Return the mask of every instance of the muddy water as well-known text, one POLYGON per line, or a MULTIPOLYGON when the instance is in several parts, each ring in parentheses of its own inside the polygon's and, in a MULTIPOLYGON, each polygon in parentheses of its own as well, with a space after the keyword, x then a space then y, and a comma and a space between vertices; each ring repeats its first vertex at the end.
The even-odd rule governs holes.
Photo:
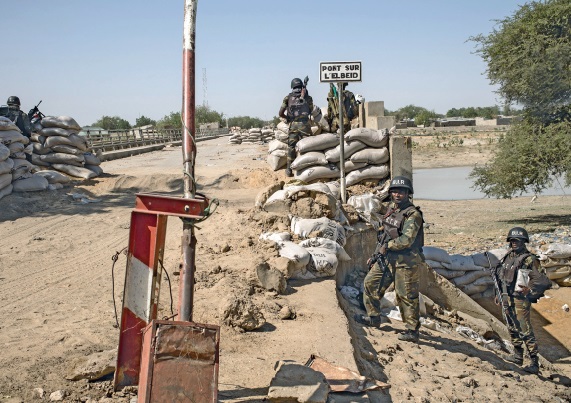
MULTIPOLYGON (((415 195, 416 199, 441 200, 467 200, 484 198, 486 196, 481 192, 472 188, 473 181, 468 177, 473 168, 471 167, 453 167, 451 168, 443 168, 423 169, 415 170, 413 174, 415 195)), ((564 180, 559 179, 559 183, 555 180, 552 187, 545 190, 541 195, 571 195, 571 187, 564 187, 564 180)), ((520 196, 533 196, 535 193, 525 193, 520 196)))

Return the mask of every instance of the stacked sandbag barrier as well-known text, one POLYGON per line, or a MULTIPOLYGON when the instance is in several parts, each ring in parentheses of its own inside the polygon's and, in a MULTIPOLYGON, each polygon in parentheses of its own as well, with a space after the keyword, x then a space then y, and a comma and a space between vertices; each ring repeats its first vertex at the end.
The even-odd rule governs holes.
POLYGON ((41 127, 34 126, 37 132, 32 135, 33 148, 34 154, 32 158, 33 163, 44 168, 50 168, 77 178, 90 179, 101 175, 103 171, 100 166, 101 162, 99 158, 89 151, 86 139, 78 134, 81 129, 79 125, 73 118, 66 116, 46 116, 41 121, 41 127))
POLYGON ((541 265, 545 268, 548 278, 560 286, 569 287, 571 286, 571 245, 559 243, 553 243, 544 245, 539 253, 541 265))

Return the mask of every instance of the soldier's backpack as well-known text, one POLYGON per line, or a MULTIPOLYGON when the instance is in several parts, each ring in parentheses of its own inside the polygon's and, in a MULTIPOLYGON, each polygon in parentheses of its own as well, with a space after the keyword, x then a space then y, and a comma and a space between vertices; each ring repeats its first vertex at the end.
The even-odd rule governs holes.
POLYGON ((308 104, 306 100, 301 98, 301 89, 294 89, 288 96, 288 106, 287 111, 288 121, 292 121, 300 119, 308 119, 311 112, 308 104))
POLYGON ((356 117, 358 113, 356 100, 354 94, 348 91, 343 95, 345 95, 343 101, 346 113, 347 113, 348 120, 350 121, 356 117))
POLYGON ((544 270, 539 271, 534 264, 533 267, 529 274, 529 288, 531 289, 530 293, 526 296, 529 301, 535 304, 540 298, 544 296, 544 292, 551 288, 552 284, 551 281, 546 274, 544 270))

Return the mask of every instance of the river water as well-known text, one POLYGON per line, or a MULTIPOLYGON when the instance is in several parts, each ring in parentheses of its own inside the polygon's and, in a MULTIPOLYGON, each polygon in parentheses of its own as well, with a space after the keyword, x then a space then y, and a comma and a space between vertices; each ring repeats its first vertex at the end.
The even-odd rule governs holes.
MULTIPOLYGON (((467 200, 484 198, 486 196, 482 192, 472 189, 473 181, 468 176, 473 168, 471 167, 453 167, 449 168, 417 169, 413 171, 414 195, 416 199, 441 200, 467 200)), ((560 188, 558 181, 554 181, 553 186, 545 190, 541 195, 571 195, 571 187, 560 188)), ((525 193, 521 196, 533 196, 533 193, 525 193)), ((564 180, 560 180, 561 185, 564 186, 564 180)))

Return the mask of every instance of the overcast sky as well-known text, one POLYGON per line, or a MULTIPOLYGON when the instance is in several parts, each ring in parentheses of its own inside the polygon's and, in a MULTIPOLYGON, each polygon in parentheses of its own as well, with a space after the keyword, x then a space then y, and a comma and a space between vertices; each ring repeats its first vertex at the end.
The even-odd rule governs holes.
MULTIPOLYGON (((289 91, 291 78, 309 76, 308 90, 317 105, 326 106, 327 83, 319 83, 319 63, 323 61, 362 61, 362 82, 349 85, 349 89, 371 101, 384 101, 386 108, 393 110, 412 103, 442 114, 453 107, 502 105, 485 75, 486 66, 478 55, 473 54, 474 44, 467 41, 470 36, 490 33, 496 21, 512 14, 524 1, 504 0, 405 0, 401 1, 369 0, 353 1, 309 0, 200 0, 198 4, 196 42, 196 103, 204 102, 203 68, 206 72, 208 106, 228 116, 246 115, 269 119, 277 115, 282 99, 289 91)), ((3 43, 0 67, 0 104, 11 95, 19 96, 26 111, 42 99, 41 110, 47 115, 71 115, 82 125, 92 124, 103 115, 120 116, 133 124, 141 114, 156 120, 181 108, 182 40, 184 1, 119 0, 64 0, 24 1, 0 0, 3 11, 0 33, 3 43)))

